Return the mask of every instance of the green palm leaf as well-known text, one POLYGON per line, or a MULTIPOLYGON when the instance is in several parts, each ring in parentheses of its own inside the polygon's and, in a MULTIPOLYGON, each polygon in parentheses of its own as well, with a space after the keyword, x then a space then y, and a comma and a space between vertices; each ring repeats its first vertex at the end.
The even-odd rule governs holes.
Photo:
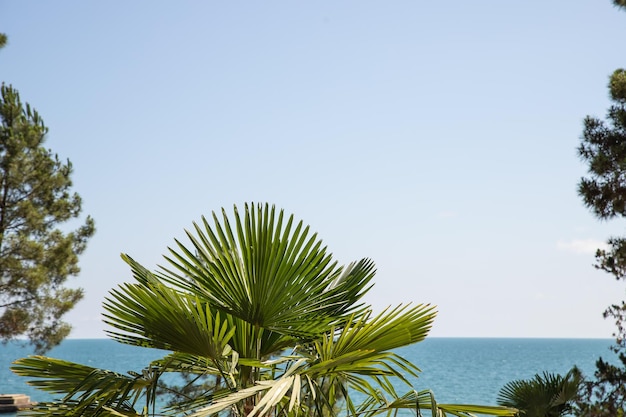
POLYGON ((213 228, 204 217, 201 225, 195 224, 195 234, 187 233, 192 245, 190 250, 178 241, 178 251, 170 249, 172 257, 167 258, 178 272, 163 268, 162 278, 177 286, 211 300, 214 305, 254 326, 289 335, 314 335, 339 316, 346 314, 358 308, 357 302, 369 288, 369 283, 373 275, 373 264, 368 260, 363 260, 343 270, 334 263, 315 233, 309 237, 309 228, 300 221, 294 226, 293 215, 286 219, 282 210, 278 213, 267 205, 263 207, 253 205, 246 207, 243 219, 235 207, 233 228, 224 210, 222 223, 213 213, 213 228))
POLYGON ((97 404, 91 404, 86 406, 78 401, 69 400, 62 402, 49 402, 36 404, 33 408, 20 411, 20 416, 41 417, 41 416, 52 417, 80 416, 87 417, 144 417, 144 415, 137 413, 134 408, 126 404, 118 406, 114 409, 106 406, 101 406, 97 404))
POLYGON ((307 371, 309 375, 323 374, 332 370, 336 372, 345 371, 353 373, 376 375, 393 375, 404 379, 404 373, 416 376, 419 369, 394 353, 391 350, 424 340, 431 327, 436 314, 434 307, 427 305, 419 305, 414 307, 400 306, 390 310, 386 310, 371 319, 371 311, 366 311, 357 316, 352 316, 337 333, 332 331, 324 336, 322 340, 315 344, 320 360, 307 371))
POLYGON ((362 315, 354 315, 344 326, 337 339, 329 347, 335 355, 346 352, 364 349, 374 349, 378 351, 384 351, 394 349, 424 340, 431 328, 436 314, 435 307, 427 304, 420 304, 412 307, 401 305, 391 309, 387 309, 373 317, 371 310, 364 311, 362 315))
POLYGON ((189 353, 218 360, 229 354, 231 350, 228 344, 236 330, 227 319, 222 319, 218 311, 213 312, 207 303, 195 296, 179 292, 157 281, 130 257, 123 257, 131 267, 136 277, 141 277, 138 284, 124 284, 117 290, 112 290, 104 305, 106 312, 104 322, 121 331, 106 331, 112 338, 121 342, 135 345, 189 353))
MULTIPOLYGON (((156 384, 156 380, 148 373, 130 376, 57 359, 40 356, 31 356, 14 362, 11 369, 16 374, 37 379, 27 381, 28 384, 43 390, 58 394, 64 394, 63 402, 79 414, 87 411, 98 412, 105 406, 130 410, 142 395, 148 394, 156 384)), ((50 408, 54 408, 59 406, 53 403, 41 405, 32 412, 45 412, 50 408)), ((148 403, 154 398, 147 398, 148 403)))
POLYGON ((391 410, 399 410, 404 409, 417 411, 419 416, 425 410, 429 410, 432 417, 444 417, 448 415, 463 417, 469 417, 478 414, 497 416, 515 416, 518 410, 513 408, 498 406, 488 406, 464 404, 443 404, 436 401, 432 391, 428 390, 416 391, 413 390, 400 397, 387 401, 380 401, 380 397, 371 397, 364 407, 356 411, 364 417, 371 417, 378 414, 387 413, 391 410))
POLYGON ((518 408, 528 417, 557 417, 565 415, 571 410, 571 404, 577 396, 582 377, 575 367, 564 376, 545 372, 541 375, 537 373, 533 378, 526 380, 515 380, 508 383, 500 390, 497 401, 500 405, 518 408))

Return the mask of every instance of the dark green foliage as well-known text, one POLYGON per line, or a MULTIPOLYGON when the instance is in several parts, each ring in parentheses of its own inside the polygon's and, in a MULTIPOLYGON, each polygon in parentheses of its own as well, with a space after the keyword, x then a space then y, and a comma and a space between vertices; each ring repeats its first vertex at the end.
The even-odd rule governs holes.
POLYGON ((517 380, 509 382, 500 390, 497 401, 499 405, 520 409, 521 414, 527 417, 562 417, 571 411, 573 402, 577 396, 582 377, 577 368, 573 368, 564 376, 545 372, 543 375, 536 374, 531 380, 517 380))
POLYGON ((16 90, 3 84, 0 90, 0 330, 0 340, 6 341, 19 336, 27 336, 39 353, 57 345, 70 331, 69 325, 61 321, 61 317, 75 305, 83 296, 81 289, 70 289, 63 286, 67 278, 78 273, 78 255, 84 251, 88 239, 95 232, 93 220, 89 217, 77 230, 69 232, 59 229, 60 225, 79 216, 81 209, 80 195, 70 192, 72 167, 70 161, 64 162, 43 146, 47 129, 37 112, 27 104, 23 105, 16 90))
POLYGON ((612 365, 600 358, 596 363, 596 369, 593 380, 585 381, 581 387, 580 398, 577 404, 577 411, 576 415, 587 417, 609 417, 624 416, 624 412, 626 405, 626 354, 620 352, 618 356, 621 363, 619 366, 612 365))
MULTIPOLYGON (((609 90, 613 105, 609 108, 606 122, 592 117, 585 118, 582 142, 578 149, 579 154, 589 167, 589 177, 581 179, 578 191, 584 202, 599 219, 610 219, 618 217, 626 217, 626 70, 618 69, 612 74, 609 84, 609 90)), ((598 250, 596 254, 596 267, 609 273, 619 280, 626 278, 626 239, 619 237, 612 237, 608 242, 609 248, 598 250)), ((604 313, 605 317, 612 317, 616 322, 617 330, 615 334, 618 344, 624 344, 624 314, 626 306, 623 301, 620 305, 612 305, 604 313)))
POLYGON ((618 68, 611 77, 609 84, 610 95, 614 103, 609 109, 607 116, 607 123, 597 118, 589 116, 585 118, 582 142, 578 149, 579 154, 584 161, 588 163, 590 178, 583 178, 579 185, 579 192, 585 204, 601 219, 607 219, 626 215, 626 71, 618 68))
POLYGON ((6 34, 2 33, 0 33, 0 48, 1 48, 5 46, 7 42, 7 38, 6 34))
MULTIPOLYGON (((589 177, 581 179, 578 191, 584 202, 598 218, 604 220, 626 217, 626 70, 618 69, 611 75, 609 83, 609 94, 613 103, 608 110, 605 121, 592 117, 587 117, 584 122, 584 129, 581 144, 578 149, 579 155, 589 166, 589 177)), ((577 403, 577 415, 589 417, 623 416, 626 402, 626 304, 623 300, 608 307, 604 313, 604 318, 612 318, 616 325, 616 343, 612 349, 618 356, 620 365, 613 365, 600 358, 596 363, 594 379, 585 382, 577 403)), ((606 271, 618 280, 626 279, 626 239, 622 237, 611 237, 608 241, 608 249, 598 249, 596 256, 596 268, 606 271)), ((617 7, 626 8, 626 0, 613 0, 617 7)))

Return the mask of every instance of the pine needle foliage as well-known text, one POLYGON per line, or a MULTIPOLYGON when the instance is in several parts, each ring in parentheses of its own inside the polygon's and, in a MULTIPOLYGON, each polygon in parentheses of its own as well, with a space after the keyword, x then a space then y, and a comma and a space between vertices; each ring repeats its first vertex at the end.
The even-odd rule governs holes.
POLYGON ((67 231, 66 223, 80 216, 82 202, 79 194, 71 192, 72 164, 68 161, 63 161, 44 146, 47 130, 41 117, 29 104, 22 104, 18 91, 3 83, 0 87, 0 340, 7 341, 20 336, 27 336, 39 354, 58 344, 70 332, 70 326, 62 320, 62 316, 74 306, 83 296, 81 289, 68 288, 64 286, 67 278, 79 274, 78 257, 85 249, 87 242, 95 230, 93 221, 89 216, 83 225, 72 231, 67 231))
MULTIPOLYGON (((588 166, 588 176, 581 179, 578 191, 585 205, 601 220, 622 219, 626 218, 626 69, 616 69, 610 77, 608 87, 612 103, 608 110, 605 120, 589 116, 585 118, 582 139, 578 151, 581 158, 588 166)), ((606 417, 623 416, 626 412, 626 302, 622 300, 609 306, 604 312, 604 317, 614 320, 616 327, 614 334, 616 342, 612 349, 617 355, 617 360, 614 364, 600 357, 596 363, 594 378, 586 381, 577 404, 577 415, 587 417, 606 417)), ((595 267, 608 273, 618 280, 626 280, 626 237, 614 236, 608 239, 608 249, 597 249, 595 267)), ((626 0, 613 0, 614 6, 626 10, 626 0)))

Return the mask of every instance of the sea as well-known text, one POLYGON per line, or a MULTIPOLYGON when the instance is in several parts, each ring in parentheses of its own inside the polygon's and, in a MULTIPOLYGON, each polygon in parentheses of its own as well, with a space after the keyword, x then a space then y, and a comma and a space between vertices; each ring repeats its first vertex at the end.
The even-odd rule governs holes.
MULTIPOLYGON (((532 378, 536 374, 546 372, 565 374, 576 364, 586 376, 592 376, 595 369, 595 362, 600 357, 611 362, 616 360, 614 353, 610 351, 612 339, 554 339, 510 338, 428 338, 424 341, 397 350, 397 353, 409 360, 421 369, 419 378, 410 380, 416 390, 431 389, 439 403, 453 403, 495 405, 499 390, 509 381, 532 378)), ((106 339, 69 339, 46 354, 47 356, 123 373, 140 370, 151 361, 163 356, 168 352, 130 346, 106 339)), ((32 349, 16 342, 0 346, 0 394, 25 394, 30 396, 32 401, 49 401, 54 397, 27 385, 27 378, 17 376, 10 371, 9 367, 14 360, 33 354, 32 349)), ((2 417, 15 417, 15 413, 5 413, 2 417)))

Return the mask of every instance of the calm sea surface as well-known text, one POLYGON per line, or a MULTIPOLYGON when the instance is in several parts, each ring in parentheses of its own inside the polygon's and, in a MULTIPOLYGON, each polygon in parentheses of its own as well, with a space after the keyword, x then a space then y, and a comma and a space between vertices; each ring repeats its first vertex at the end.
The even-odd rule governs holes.
MULTIPOLYGON (((611 361, 615 355, 608 349, 613 340, 605 339, 507 339, 485 338, 429 338, 422 342, 397 351, 422 369, 420 377, 412 382, 417 390, 432 389, 440 403, 462 403, 495 404, 498 392, 503 385, 514 379, 531 378, 534 374, 546 371, 564 374, 575 364, 587 375, 592 376, 595 366, 595 362, 599 356, 611 361)), ((126 346, 104 338, 84 340, 66 340, 60 346, 49 352, 48 356, 124 373, 130 370, 139 371, 152 360, 162 357, 166 352, 126 346)), ((8 369, 12 361, 32 354, 32 349, 14 344, 0 345, 0 393, 23 393, 29 395, 33 401, 44 401, 52 399, 49 395, 28 386, 24 379, 15 375, 8 369)), ((10 414, 3 414, 7 417, 14 417, 10 414)))

